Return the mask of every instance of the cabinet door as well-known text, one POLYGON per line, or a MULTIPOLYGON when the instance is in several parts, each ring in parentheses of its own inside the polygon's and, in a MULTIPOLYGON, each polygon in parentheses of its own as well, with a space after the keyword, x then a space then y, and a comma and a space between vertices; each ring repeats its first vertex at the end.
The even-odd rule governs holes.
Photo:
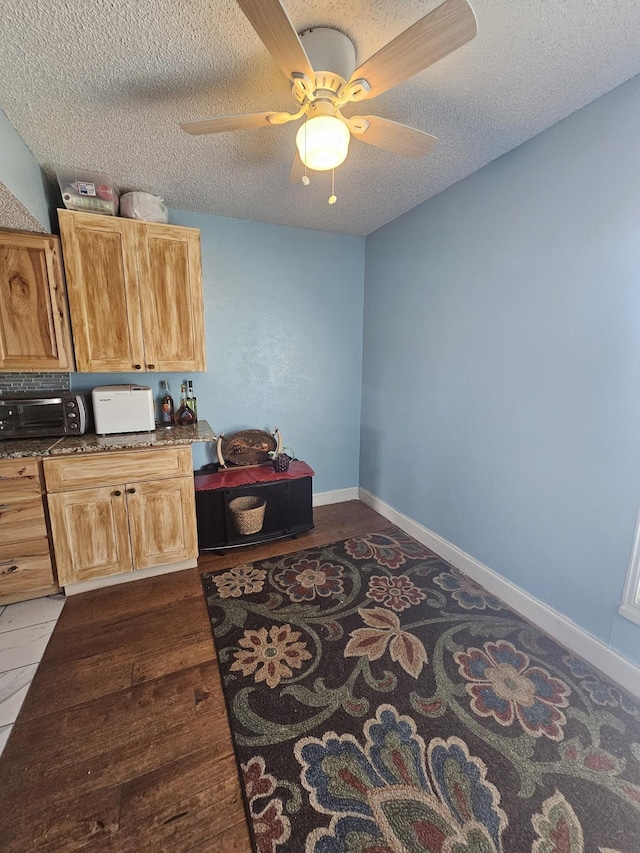
POLYGON ((62 371, 70 372, 74 369, 65 291, 58 238, 48 235, 6 231, 0 231, 0 370, 8 372, 62 371))
POLYGON ((59 210, 59 215, 77 367, 80 372, 130 372, 144 369, 144 353, 138 287, 138 276, 135 241, 132 237, 137 223, 113 217, 59 210))
POLYGON ((148 370, 173 371, 202 371, 206 369, 205 354, 204 316, 201 269, 200 236, 197 229, 167 225, 135 223, 138 227, 137 239, 139 266, 139 282, 145 346, 146 365, 148 370))
POLYGON ((141 569, 194 558, 198 555, 193 476, 126 485, 134 569, 141 569))
POLYGON ((48 501, 59 582, 62 585, 131 571, 132 565, 124 486, 87 489, 49 494, 48 501))

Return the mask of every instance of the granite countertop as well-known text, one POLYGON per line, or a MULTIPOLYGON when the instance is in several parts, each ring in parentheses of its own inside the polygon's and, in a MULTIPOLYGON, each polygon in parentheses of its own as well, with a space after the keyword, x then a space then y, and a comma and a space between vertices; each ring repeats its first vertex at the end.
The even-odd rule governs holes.
POLYGON ((178 445, 216 441, 217 437, 207 421, 198 421, 198 424, 187 426, 159 427, 153 433, 123 433, 107 435, 88 434, 45 439, 41 438, 10 439, 0 442, 0 459, 64 455, 156 447, 160 448, 178 445))

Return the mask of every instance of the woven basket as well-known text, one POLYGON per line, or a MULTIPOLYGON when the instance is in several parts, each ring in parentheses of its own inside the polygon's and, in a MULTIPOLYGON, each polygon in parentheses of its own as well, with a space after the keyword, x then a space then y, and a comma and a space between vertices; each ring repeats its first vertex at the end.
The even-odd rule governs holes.
POLYGON ((228 504, 234 526, 237 532, 242 535, 249 535, 260 531, 263 525, 266 506, 266 499, 254 496, 243 496, 231 500, 228 504))

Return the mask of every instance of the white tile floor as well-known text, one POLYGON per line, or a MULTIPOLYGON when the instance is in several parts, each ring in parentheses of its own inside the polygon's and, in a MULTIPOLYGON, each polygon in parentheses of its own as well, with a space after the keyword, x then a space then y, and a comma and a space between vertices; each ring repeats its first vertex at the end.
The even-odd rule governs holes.
POLYGON ((0 754, 2 753, 30 684, 66 600, 62 594, 3 606, 0 604, 0 754))

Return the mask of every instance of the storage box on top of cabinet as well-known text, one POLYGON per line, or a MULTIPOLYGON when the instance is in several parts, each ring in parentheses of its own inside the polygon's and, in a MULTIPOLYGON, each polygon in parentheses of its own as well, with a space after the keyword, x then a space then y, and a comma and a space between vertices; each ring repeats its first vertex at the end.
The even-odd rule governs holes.
POLYGON ((63 210, 58 210, 77 369, 82 372, 202 371, 206 369, 200 239, 199 229, 63 210))

